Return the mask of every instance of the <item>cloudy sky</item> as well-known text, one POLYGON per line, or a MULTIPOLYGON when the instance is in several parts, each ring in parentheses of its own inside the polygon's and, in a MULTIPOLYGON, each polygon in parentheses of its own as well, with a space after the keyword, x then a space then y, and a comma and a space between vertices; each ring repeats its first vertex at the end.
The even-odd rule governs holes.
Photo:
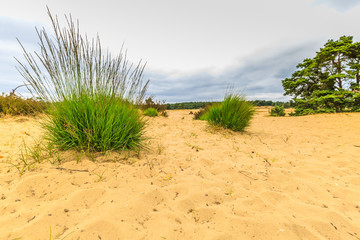
POLYGON ((148 94, 154 95, 156 99, 169 102, 221 100, 229 87, 243 93, 250 99, 289 100, 283 94, 281 80, 290 76, 297 64, 307 57, 313 57, 328 39, 337 39, 343 35, 351 35, 359 42, 360 30, 358 24, 360 20, 360 0, 202 0, 64 0, 60 1, 50 0, 2 0, 0 11, 0 92, 8 92, 24 81, 17 71, 14 56, 21 59, 23 53, 15 38, 18 37, 28 50, 38 50, 35 27, 51 29, 45 6, 62 19, 64 15, 71 13, 74 18, 79 19, 81 31, 92 37, 99 34, 103 46, 115 54, 119 53, 123 42, 128 52, 128 58, 136 63, 141 59, 147 62, 145 77, 150 79, 150 86, 148 94))

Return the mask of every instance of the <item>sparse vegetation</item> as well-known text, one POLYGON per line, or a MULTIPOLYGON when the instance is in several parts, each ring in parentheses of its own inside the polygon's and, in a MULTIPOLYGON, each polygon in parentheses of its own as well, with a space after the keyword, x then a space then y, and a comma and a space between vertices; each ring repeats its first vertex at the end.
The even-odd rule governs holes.
POLYGON ((43 113, 46 109, 48 104, 47 104, 43 101, 32 99, 34 98, 26 99, 22 98, 14 94, 11 94, 7 95, 3 94, 1 95, 0 96, 0 116, 3 115, 13 115, 11 116, 20 115, 35 115, 39 113, 43 113))
POLYGON ((30 171, 35 168, 36 163, 41 163, 46 157, 47 152, 45 152, 46 149, 44 143, 40 140, 35 140, 35 141, 34 145, 30 147, 26 144, 24 139, 22 139, 22 143, 23 143, 22 147, 20 149, 20 153, 18 157, 10 156, 8 160, 0 162, 1 163, 8 164, 11 168, 15 168, 18 172, 20 176, 21 177, 26 171, 30 171))

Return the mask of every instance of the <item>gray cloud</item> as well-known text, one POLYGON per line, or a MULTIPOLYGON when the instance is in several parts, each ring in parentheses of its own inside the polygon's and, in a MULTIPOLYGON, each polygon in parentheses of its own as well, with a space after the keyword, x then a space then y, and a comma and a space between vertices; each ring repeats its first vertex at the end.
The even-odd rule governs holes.
POLYGON ((360 1, 358 0, 316 0, 315 3, 316 4, 324 4, 340 12, 345 12, 359 5, 360 5, 360 1))
POLYGON ((1 49, 0 47, 0 82, 1 86, 0 93, 3 92, 7 93, 12 89, 19 85, 23 82, 23 80, 21 76, 17 71, 15 67, 16 66, 16 62, 13 56, 17 53, 16 52, 11 50, 1 49))
POLYGON ((242 64, 225 69, 220 73, 216 74, 212 74, 205 72, 201 72, 184 76, 176 77, 172 77, 169 75, 148 71, 145 76, 151 80, 150 84, 149 93, 153 95, 160 100, 165 100, 169 102, 196 101, 208 101, 221 100, 227 91, 231 88, 246 95, 248 99, 287 100, 290 98, 283 96, 283 90, 281 82, 284 78, 289 77, 296 69, 296 65, 301 62, 304 58, 313 57, 321 45, 319 42, 306 43, 277 51, 273 48, 266 51, 260 51, 242 64))
MULTIPOLYGON (((145 79, 151 79, 148 95, 154 95, 156 99, 168 102, 201 101, 217 101, 222 100, 227 91, 232 88, 237 91, 246 95, 248 99, 285 100, 289 99, 283 96, 283 89, 280 81, 289 76, 295 71, 295 66, 305 58, 314 56, 316 50, 320 48, 321 44, 317 43, 306 43, 299 45, 278 50, 278 48, 263 50, 253 54, 244 61, 235 65, 224 69, 220 72, 214 74, 209 71, 199 71, 191 74, 175 75, 148 70, 145 71, 145 79)), ((22 56, 16 48, 12 50, 0 49, 0 80, 2 87, 1 92, 8 92, 15 87, 23 82, 22 78, 15 68, 16 63, 12 56, 22 56)))
MULTIPOLYGON (((312 57, 321 45, 317 43, 306 43, 286 48, 279 48, 279 47, 260 50, 244 60, 240 63, 230 66, 215 74, 210 71, 199 71, 189 74, 177 74, 174 78, 174 75, 156 71, 146 70, 145 79, 149 78, 151 80, 148 94, 155 96, 158 100, 165 100, 169 102, 198 101, 215 101, 223 99, 226 92, 232 88, 243 93, 250 99, 288 100, 283 95, 281 80, 291 75, 297 64, 307 57, 312 57)), ((15 56, 22 59, 22 54, 21 49, 15 38, 18 37, 24 44, 27 50, 37 49, 36 45, 37 39, 34 28, 35 24, 19 21, 15 21, 9 18, 0 17, 0 22, 5 23, 0 25, 0 43, 5 43, 0 45, 0 81, 1 87, 0 92, 8 92, 24 81, 15 68, 17 64, 13 57, 15 56)))

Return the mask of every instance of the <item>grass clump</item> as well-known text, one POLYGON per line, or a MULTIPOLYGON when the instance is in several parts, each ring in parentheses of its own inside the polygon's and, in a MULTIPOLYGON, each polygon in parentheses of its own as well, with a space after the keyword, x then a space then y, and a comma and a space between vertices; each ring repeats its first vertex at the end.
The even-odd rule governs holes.
POLYGON ((143 113, 145 116, 154 117, 158 116, 158 111, 154 108, 147 108, 143 113))
POLYGON ((208 111, 203 114, 200 118, 200 120, 207 120, 211 124, 217 126, 221 126, 230 129, 234 131, 244 131, 246 127, 248 127, 251 119, 252 119, 254 113, 254 109, 253 105, 248 102, 241 96, 233 94, 227 95, 222 103, 213 105, 209 107, 208 111))
POLYGON ((270 116, 285 116, 285 111, 283 106, 275 105, 274 109, 273 107, 272 109, 271 107, 270 116))
POLYGON ((90 96, 92 95, 85 95, 62 102, 52 107, 49 112, 51 116, 45 123, 44 127, 47 131, 48 135, 47 137, 49 141, 59 148, 64 149, 88 150, 93 151, 122 150, 125 149, 138 149, 142 146, 141 142, 143 138, 143 131, 145 124, 138 109, 131 104, 119 98, 114 98, 104 95, 90 96))
POLYGON ((51 20, 55 36, 49 36, 45 29, 37 30, 41 52, 35 52, 36 58, 26 51, 22 44, 27 65, 17 61, 21 65, 17 68, 27 82, 33 95, 50 104, 47 120, 42 124, 46 131, 46 138, 52 146, 61 150, 96 151, 113 151, 129 149, 139 150, 142 146, 143 132, 145 124, 139 111, 135 106, 143 101, 148 83, 143 84, 142 77, 145 65, 140 62, 134 67, 128 61, 122 51, 115 59, 107 52, 102 51, 99 38, 89 41, 87 37, 81 37, 78 24, 74 23, 71 16, 66 16, 67 28, 60 27, 57 17, 54 18, 48 9, 48 14, 51 20))

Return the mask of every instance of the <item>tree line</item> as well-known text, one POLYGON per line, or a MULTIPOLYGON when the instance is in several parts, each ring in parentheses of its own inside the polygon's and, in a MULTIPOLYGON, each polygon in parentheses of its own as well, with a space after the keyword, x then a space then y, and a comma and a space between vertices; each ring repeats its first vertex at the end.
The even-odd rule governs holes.
MULTIPOLYGON (((211 105, 217 103, 221 103, 219 102, 184 102, 180 103, 164 104, 166 105, 166 109, 170 110, 179 109, 196 109, 205 108, 206 105, 211 105)), ((284 108, 289 108, 290 106, 290 102, 286 102, 276 101, 276 102, 269 100, 255 100, 253 101, 247 101, 250 103, 255 106, 277 106, 275 105, 286 107, 284 108)))

